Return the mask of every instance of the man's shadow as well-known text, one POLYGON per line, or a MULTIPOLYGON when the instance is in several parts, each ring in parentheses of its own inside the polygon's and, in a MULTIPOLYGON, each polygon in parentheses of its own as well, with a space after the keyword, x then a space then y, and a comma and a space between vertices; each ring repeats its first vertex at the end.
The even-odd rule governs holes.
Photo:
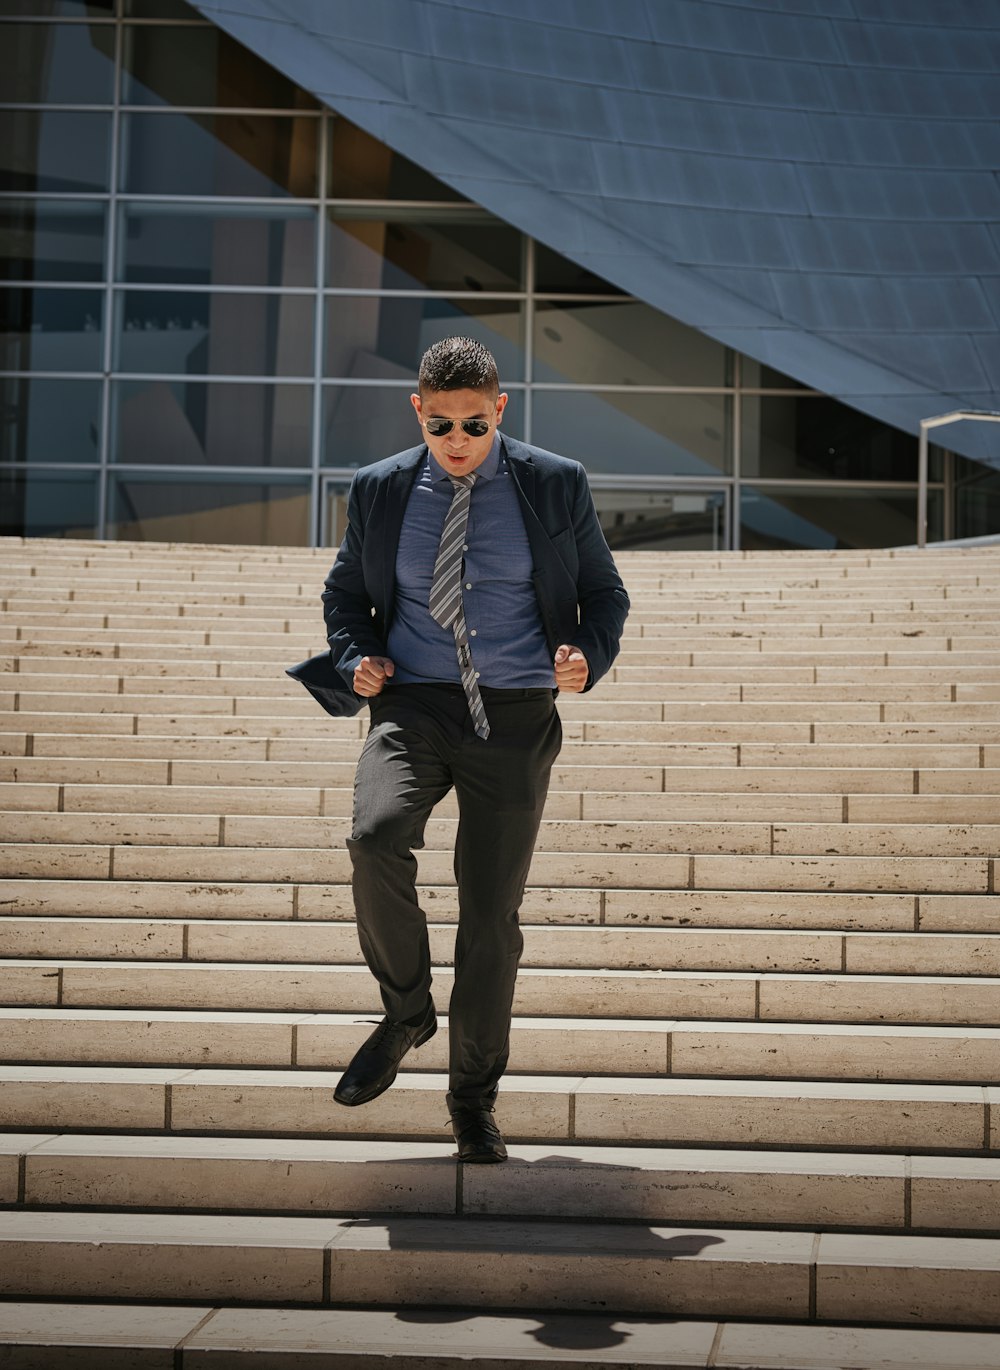
MULTIPOLYGON (((626 1314, 532 1310, 526 1313, 505 1309, 460 1310, 415 1306, 396 1311, 398 1321, 426 1325, 460 1324, 481 1316, 506 1316, 538 1323, 537 1327, 524 1330, 536 1343, 554 1349, 580 1351, 623 1346, 631 1334, 617 1325, 626 1314)), ((473 1229, 461 1239, 441 1240, 442 1234, 430 1232, 425 1226, 419 1236, 413 1226, 413 1220, 390 1214, 356 1220, 354 1227, 372 1226, 387 1231, 390 1250, 449 1250, 467 1253, 498 1251, 497 1246, 490 1241, 490 1223, 518 1223, 517 1216, 468 1214, 488 1218, 471 1241, 473 1229)), ((611 1223, 622 1235, 621 1249, 633 1257, 666 1260, 695 1257, 711 1245, 724 1244, 725 1239, 711 1232, 688 1231, 662 1236, 650 1225, 620 1225, 611 1223)), ((577 1166, 607 1170, 628 1170, 628 1165, 615 1165, 573 1157, 552 1155, 530 1160, 512 1156, 518 1166, 577 1166)), ((538 1215, 541 1221, 561 1221, 560 1215, 538 1215)), ((435 1158, 438 1164, 455 1164, 455 1158, 435 1158)), ((656 1317, 657 1326, 674 1320, 656 1317)), ((580 1223, 581 1234, 590 1227, 580 1223)), ((462 1222, 460 1215, 450 1222, 462 1222)), ((601 1254, 592 1249, 585 1254, 601 1254)))
MULTIPOLYGON (((615 1316, 589 1313, 535 1313, 513 1315, 520 1321, 538 1323, 537 1327, 524 1329, 527 1336, 540 1345, 556 1350, 589 1351, 623 1346, 631 1336, 631 1332, 618 1326, 619 1319, 615 1316)), ((437 1326, 466 1322, 482 1315, 476 1312, 413 1308, 396 1311, 395 1318, 400 1322, 414 1325, 437 1326)), ((665 1318, 656 1320, 656 1326, 668 1324, 673 1320, 665 1318)), ((646 1319, 631 1319, 632 1323, 646 1319)))

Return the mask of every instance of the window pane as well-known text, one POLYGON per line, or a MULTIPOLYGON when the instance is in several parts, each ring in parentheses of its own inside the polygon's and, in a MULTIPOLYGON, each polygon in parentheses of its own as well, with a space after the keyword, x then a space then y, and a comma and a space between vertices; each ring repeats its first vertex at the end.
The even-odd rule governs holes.
POLYGON ((100 371, 102 362, 102 293, 96 290, 77 290, 10 288, 0 294, 0 340, 3 369, 25 371, 100 371))
POLYGON ((317 145, 319 120, 311 116, 234 116, 208 113, 185 115, 163 114, 132 114, 123 116, 122 190, 141 194, 281 197, 287 194, 308 198, 317 194, 317 145))
POLYGON ((421 356, 430 345, 446 337, 459 334, 476 338, 493 352, 502 379, 521 380, 524 373, 522 306, 517 302, 482 299, 451 300, 447 299, 391 298, 337 296, 326 299, 326 336, 325 375, 355 378, 415 380, 421 356))
POLYGON ((598 294, 622 294, 619 289, 595 274, 542 244, 535 242, 535 289, 543 293, 598 294))
POLYGON ((97 462, 100 456, 99 445, 101 402, 101 381, 91 380, 6 377, 0 383, 3 421, 0 430, 0 462, 97 462))
POLYGON ((544 302, 537 306, 535 328, 535 379, 540 381, 623 385, 720 386, 728 385, 726 349, 709 338, 642 303, 625 300, 558 305, 544 302))
POLYGON ((535 391, 533 402, 533 443, 582 462, 590 471, 660 475, 716 476, 731 470, 731 399, 722 395, 658 395, 615 392, 611 393, 535 391))
POLYGON ((316 101, 275 69, 214 26, 184 27, 144 25, 127 27, 122 98, 125 104, 254 108, 318 108, 316 101))
POLYGON ((917 440, 912 436, 825 396, 746 397, 742 401, 742 471, 744 478, 876 480, 913 481, 917 476, 917 440))
POLYGON ((96 521, 97 474, 54 472, 29 472, 9 470, 0 472, 0 536, 20 536, 90 538, 94 537, 96 521))
POLYGON ((304 287, 315 283, 315 213, 309 209, 238 207, 219 209, 166 204, 162 205, 127 205, 123 211, 122 258, 121 278, 131 282, 304 287))
POLYGON ((119 382, 114 383, 115 407, 113 461, 133 463, 193 465, 310 466, 311 387, 304 385, 265 385, 169 381, 119 382))
POLYGON ((3 25, 3 41, 0 45, 0 87, 5 102, 36 104, 110 104, 114 99, 114 27, 109 25, 13 23, 3 25))
POLYGON ((105 212, 103 205, 72 201, 0 200, 0 277, 11 280, 52 280, 95 281, 104 278, 105 212))
POLYGON ((109 157, 111 118, 109 114, 20 110, 0 112, 0 191, 90 193, 109 189, 109 157))
MULTIPOLYGON (((792 489, 743 487, 741 505, 741 546, 746 550, 810 548, 823 549, 881 547, 908 545, 916 542, 917 492, 863 491, 848 492, 841 489, 792 489)), ((942 503, 940 492, 929 493, 930 537, 940 538, 942 503)))
POLYGON ((977 537, 1000 534, 1000 472, 971 461, 958 459, 956 463, 955 504, 955 538, 977 537))
POLYGON ((117 345, 117 370, 172 375, 203 375, 306 376, 312 374, 314 301, 312 297, 242 293, 126 291, 119 298, 117 345))
POLYGON ((357 288, 512 291, 521 289, 521 233, 482 211, 465 212, 457 207, 443 207, 437 211, 426 209, 401 210, 375 218, 342 208, 331 211, 327 245, 327 284, 334 287, 357 288))
POLYGON ((329 145, 329 196, 336 199, 442 201, 460 201, 466 199, 419 166, 394 152, 386 145, 343 118, 337 117, 332 121, 329 145))
POLYGON ((592 491, 602 528, 612 550, 721 551, 727 548, 727 536, 724 492, 717 490, 645 490, 627 487, 617 489, 599 487, 592 491))
MULTIPOLYGON (((423 438, 410 402, 411 386, 334 386, 323 388, 322 460, 324 465, 351 469, 369 464, 421 443, 423 438)), ((502 431, 512 437, 523 438, 524 392, 512 391, 503 419, 502 431)))
POLYGON ((236 476, 187 474, 174 478, 138 473, 114 477, 111 489, 109 535, 124 540, 176 541, 256 545, 306 545, 309 540, 309 480, 255 481, 236 476))

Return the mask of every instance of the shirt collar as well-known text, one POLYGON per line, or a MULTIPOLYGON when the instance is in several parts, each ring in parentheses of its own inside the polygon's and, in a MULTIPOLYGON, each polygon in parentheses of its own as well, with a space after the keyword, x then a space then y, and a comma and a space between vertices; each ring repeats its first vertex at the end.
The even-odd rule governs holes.
MULTIPOLYGON (((496 475, 499 469, 501 450, 499 431, 494 434, 493 444, 488 455, 482 464, 476 469, 475 474, 478 480, 491 481, 496 475)), ((427 457, 431 480, 435 482, 450 479, 448 472, 443 469, 428 448, 427 457)))

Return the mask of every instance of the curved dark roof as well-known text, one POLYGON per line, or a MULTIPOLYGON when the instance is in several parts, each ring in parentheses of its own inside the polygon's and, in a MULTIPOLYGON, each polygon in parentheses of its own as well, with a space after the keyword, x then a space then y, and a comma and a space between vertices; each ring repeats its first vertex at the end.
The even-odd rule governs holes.
MULTIPOLYGON (((238 0, 201 0, 196 8, 331 107, 465 195, 625 290, 727 345, 900 428, 916 433, 919 419, 958 408, 1000 408, 1000 6, 991 0, 545 0, 238 0)), ((962 423, 940 434, 957 451, 1000 465, 996 426, 962 423)))

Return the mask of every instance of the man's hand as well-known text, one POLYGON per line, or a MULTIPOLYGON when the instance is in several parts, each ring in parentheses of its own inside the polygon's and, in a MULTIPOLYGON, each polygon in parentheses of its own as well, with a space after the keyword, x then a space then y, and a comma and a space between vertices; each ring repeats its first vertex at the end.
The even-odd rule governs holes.
POLYGON ((561 645, 556 651, 554 659, 556 685, 559 690, 565 692, 583 692, 589 676, 589 666, 581 650, 573 645, 561 645))
POLYGON ((353 680, 353 691, 360 696, 370 698, 380 694, 387 681, 394 673, 394 662, 386 657, 364 656, 354 671, 353 680))

